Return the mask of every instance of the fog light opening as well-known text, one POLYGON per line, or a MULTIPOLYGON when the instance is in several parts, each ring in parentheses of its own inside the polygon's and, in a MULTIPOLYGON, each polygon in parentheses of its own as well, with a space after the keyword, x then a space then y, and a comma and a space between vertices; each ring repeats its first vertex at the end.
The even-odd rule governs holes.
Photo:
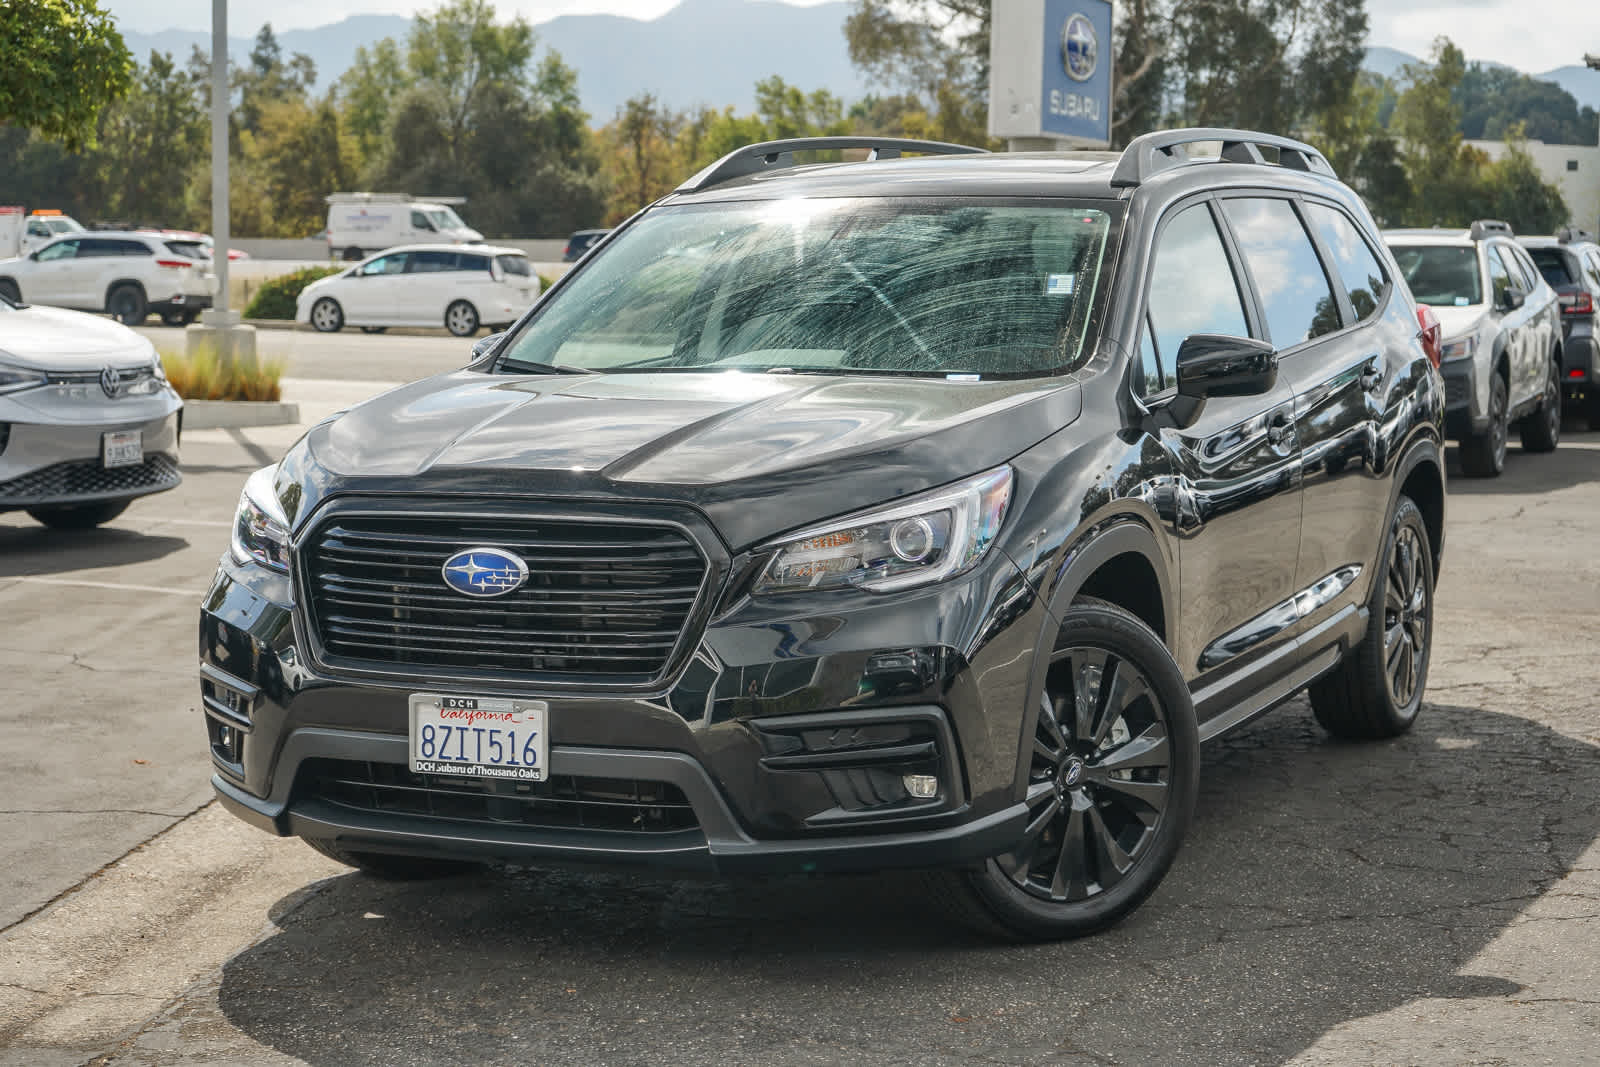
POLYGON ((922 800, 933 799, 938 796, 938 780, 936 776, 919 774, 908 774, 903 776, 902 781, 905 790, 911 797, 922 800))

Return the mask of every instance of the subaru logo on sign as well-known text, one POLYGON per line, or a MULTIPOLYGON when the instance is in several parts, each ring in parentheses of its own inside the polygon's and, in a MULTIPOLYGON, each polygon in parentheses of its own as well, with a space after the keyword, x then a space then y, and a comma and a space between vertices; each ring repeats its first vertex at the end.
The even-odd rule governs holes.
POLYGON ((529 576, 529 568, 521 558, 505 550, 489 547, 479 547, 461 551, 447 559, 442 568, 443 579, 451 589, 466 596, 484 598, 501 596, 512 592, 523 585, 529 576))
POLYGON ((115 398, 118 394, 120 383, 120 374, 115 368, 108 365, 103 368, 100 375, 100 385, 105 395, 109 398, 115 398))
POLYGON ((1094 26, 1090 19, 1082 13, 1075 13, 1066 22, 1062 31, 1061 51, 1064 70, 1073 80, 1081 82, 1089 80, 1096 70, 1098 54, 1098 41, 1094 26))

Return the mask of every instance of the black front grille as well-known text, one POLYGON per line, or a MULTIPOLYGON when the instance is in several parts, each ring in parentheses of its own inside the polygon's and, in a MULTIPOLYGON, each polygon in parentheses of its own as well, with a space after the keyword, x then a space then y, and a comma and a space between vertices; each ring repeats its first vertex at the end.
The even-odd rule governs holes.
POLYGON ((1444 378, 1446 404, 1450 407, 1465 406, 1469 401, 1469 379, 1462 377, 1448 377, 1444 378))
POLYGON ((299 560, 310 595, 311 618, 327 655, 390 669, 395 666, 592 679, 616 683, 645 683, 664 671, 699 593, 707 565, 686 534, 667 526, 513 518, 335 516, 329 519, 306 540, 299 560), (457 552, 474 547, 497 547, 515 553, 529 565, 529 578, 516 592, 489 599, 468 598, 445 585, 442 565, 457 552))
POLYGON ((673 784, 652 781, 554 775, 540 783, 416 774, 403 764, 317 759, 303 763, 296 782, 296 799, 316 799, 365 812, 401 814, 499 825, 517 825, 541 828, 646 833, 671 833, 698 828, 697 818, 685 795, 673 784))
POLYGON ((128 494, 146 490, 153 491, 175 487, 181 480, 177 464, 166 456, 157 454, 149 457, 141 464, 112 468, 104 468, 99 460, 70 461, 35 470, 10 481, 0 482, 0 499, 9 503, 25 503, 128 494))

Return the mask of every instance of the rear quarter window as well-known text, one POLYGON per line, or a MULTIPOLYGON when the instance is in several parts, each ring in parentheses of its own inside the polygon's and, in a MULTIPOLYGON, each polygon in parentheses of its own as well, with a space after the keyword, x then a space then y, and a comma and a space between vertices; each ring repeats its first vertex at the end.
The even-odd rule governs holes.
POLYGON ((164 243, 167 250, 176 255, 197 260, 209 258, 209 255, 204 244, 196 241, 185 241, 171 240, 164 243))

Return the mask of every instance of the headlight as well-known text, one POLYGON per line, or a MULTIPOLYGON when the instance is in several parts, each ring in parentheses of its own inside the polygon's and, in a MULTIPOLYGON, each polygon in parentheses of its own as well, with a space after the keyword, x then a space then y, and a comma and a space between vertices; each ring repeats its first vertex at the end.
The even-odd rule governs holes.
POLYGON ((1009 467, 1001 467, 949 487, 886 508, 805 530, 777 546, 774 556, 752 588, 752 596, 800 590, 854 587, 876 592, 894 591, 947 579, 971 566, 985 554, 1000 529, 1011 491, 1012 473, 1009 467))
POLYGON ((14 367, 0 362, 0 394, 12 393, 46 384, 48 379, 44 372, 14 367))
POLYGON ((1443 345, 1441 352, 1441 360, 1447 360, 1469 357, 1475 353, 1477 345, 1477 336, 1473 335, 1453 341, 1448 342, 1443 345))
POLYGON ((289 570, 288 525, 273 491, 275 465, 257 471, 249 477, 241 494, 232 532, 231 553, 235 561, 242 564, 254 561, 269 568, 285 573, 289 570))

